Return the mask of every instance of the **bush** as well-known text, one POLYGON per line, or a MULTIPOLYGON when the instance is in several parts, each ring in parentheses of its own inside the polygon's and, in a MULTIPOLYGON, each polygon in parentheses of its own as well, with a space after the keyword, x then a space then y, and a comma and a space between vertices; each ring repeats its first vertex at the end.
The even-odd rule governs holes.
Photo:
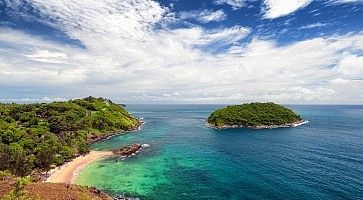
POLYGON ((17 178, 15 184, 15 186, 13 190, 3 197, 3 200, 30 200, 30 199, 26 197, 25 187, 30 181, 30 179, 28 178, 17 178))

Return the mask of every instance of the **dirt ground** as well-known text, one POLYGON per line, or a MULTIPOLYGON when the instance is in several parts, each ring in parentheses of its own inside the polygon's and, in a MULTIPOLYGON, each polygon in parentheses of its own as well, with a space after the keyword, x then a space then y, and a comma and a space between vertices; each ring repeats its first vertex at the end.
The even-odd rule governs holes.
MULTIPOLYGON (((100 191, 95 188, 59 183, 31 182, 25 186, 26 197, 32 199, 43 200, 111 200, 112 198, 104 193, 100 191)), ((0 199, 1 199, 14 188, 15 182, 13 178, 8 178, 0 181, 0 199)))

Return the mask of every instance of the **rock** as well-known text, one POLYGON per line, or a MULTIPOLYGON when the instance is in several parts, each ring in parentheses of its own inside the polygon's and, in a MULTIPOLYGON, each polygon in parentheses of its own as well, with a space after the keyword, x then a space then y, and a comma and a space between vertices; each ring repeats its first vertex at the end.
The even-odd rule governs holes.
POLYGON ((128 145, 123 147, 118 150, 114 150, 113 153, 116 155, 123 156, 127 157, 135 155, 142 147, 142 145, 140 144, 131 144, 133 145, 128 145))

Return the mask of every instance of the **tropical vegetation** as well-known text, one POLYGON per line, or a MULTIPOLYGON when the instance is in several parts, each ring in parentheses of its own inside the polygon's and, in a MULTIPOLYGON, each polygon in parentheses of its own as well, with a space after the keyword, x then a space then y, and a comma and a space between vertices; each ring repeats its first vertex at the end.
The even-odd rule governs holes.
POLYGON ((211 126, 218 127, 227 127, 231 126, 246 127, 250 127, 269 126, 276 125, 278 126, 296 122, 303 120, 299 115, 295 113, 291 110, 283 106, 270 102, 268 103, 250 103, 239 105, 228 106, 224 108, 214 111, 208 118, 208 122, 211 126))
POLYGON ((98 138, 106 136, 112 133, 134 129, 139 125, 139 121, 131 115, 122 107, 107 99, 101 98, 88 97, 83 99, 77 99, 66 102, 41 103, 29 104, 0 104, 0 170, 8 170, 12 173, 19 176, 24 176, 29 174, 36 169, 42 171, 48 170, 54 165, 59 165, 79 154, 83 154, 89 151, 88 144, 98 138))

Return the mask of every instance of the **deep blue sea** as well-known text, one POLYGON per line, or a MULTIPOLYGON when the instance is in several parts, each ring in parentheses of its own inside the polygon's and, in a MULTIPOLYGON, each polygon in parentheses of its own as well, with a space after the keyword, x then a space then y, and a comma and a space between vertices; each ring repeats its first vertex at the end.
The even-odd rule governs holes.
POLYGON ((286 105, 305 118, 310 123, 293 128, 266 129, 262 130, 240 129, 216 130, 207 128, 204 121, 212 111, 223 106, 219 105, 128 105, 126 109, 138 117, 144 118, 145 124, 140 131, 114 137, 109 140, 94 144, 92 148, 96 150, 110 150, 127 144, 138 143, 147 143, 151 146, 133 157, 124 160, 108 159, 95 162, 81 172, 77 180, 79 184, 95 186, 112 195, 119 194, 125 194, 146 199, 175 200, 196 199, 224 199, 228 200, 251 199, 363 199, 363 106, 348 106, 286 105))

